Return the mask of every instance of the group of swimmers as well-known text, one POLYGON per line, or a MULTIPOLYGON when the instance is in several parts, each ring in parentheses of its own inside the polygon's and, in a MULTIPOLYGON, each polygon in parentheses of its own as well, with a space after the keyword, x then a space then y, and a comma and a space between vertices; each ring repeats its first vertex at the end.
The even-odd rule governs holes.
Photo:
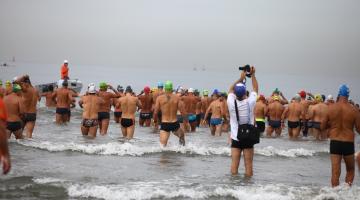
MULTIPOLYGON (((1 126, 9 138, 13 133, 17 139, 23 139, 23 131, 27 138, 31 138, 35 125, 37 109, 37 104, 41 97, 45 97, 47 107, 54 107, 56 111, 56 124, 65 124, 70 121, 71 111, 76 105, 76 97, 81 96, 78 105, 83 109, 81 127, 82 135, 95 139, 98 129, 101 135, 106 135, 109 126, 111 106, 114 106, 114 120, 121 125, 121 131, 123 136, 128 139, 132 139, 134 135, 136 111, 139 111, 139 125, 148 127, 153 126, 154 130, 160 130, 160 142, 162 146, 166 146, 171 132, 178 136, 180 145, 185 145, 185 132, 195 132, 198 126, 209 126, 211 134, 215 136, 220 136, 222 132, 228 132, 230 128, 230 117, 227 100, 227 93, 214 90, 211 95, 208 90, 202 91, 202 97, 199 91, 192 88, 187 89, 180 87, 174 90, 172 81, 159 82, 157 88, 150 89, 147 85, 137 96, 131 86, 115 88, 104 82, 100 82, 98 91, 95 84, 89 84, 85 94, 81 95, 68 87, 68 77, 65 73, 56 90, 50 86, 48 91, 41 94, 32 86, 29 75, 14 78, 12 83, 6 82, 6 88, 0 87, 0 115, 1 126)), ((350 142, 340 142, 336 140, 331 140, 330 152, 336 154, 340 152, 340 157, 332 156, 332 162, 340 162, 343 155, 346 162, 349 155, 354 155, 354 134, 344 136, 333 130, 339 127, 354 126, 360 131, 360 111, 358 106, 348 101, 349 92, 347 86, 343 85, 340 89, 338 97, 336 101, 330 96, 326 99, 324 95, 313 95, 302 90, 292 98, 289 102, 277 88, 268 99, 263 95, 258 95, 254 110, 254 116, 257 128, 262 132, 266 132, 266 136, 271 137, 274 131, 279 137, 287 119, 289 138, 294 139, 299 137, 301 129, 305 138, 310 130, 316 139, 339 138, 350 142), (330 118, 339 116, 335 108, 340 101, 344 103, 338 110, 344 109, 347 115, 340 120, 330 118), (328 125, 330 120, 334 120, 332 124, 328 125), (268 127, 264 124, 268 120, 268 127)), ((357 159, 360 163, 360 154, 357 159)), ((337 185, 336 180, 332 185, 337 185)), ((347 180, 350 184, 353 180, 347 180)))

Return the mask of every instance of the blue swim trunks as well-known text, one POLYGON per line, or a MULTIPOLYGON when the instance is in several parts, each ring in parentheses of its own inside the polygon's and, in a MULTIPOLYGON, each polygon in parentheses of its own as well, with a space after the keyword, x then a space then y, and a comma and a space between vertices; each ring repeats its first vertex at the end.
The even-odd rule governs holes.
POLYGON ((222 119, 220 118, 213 118, 211 119, 210 120, 210 125, 216 126, 222 124, 222 119))

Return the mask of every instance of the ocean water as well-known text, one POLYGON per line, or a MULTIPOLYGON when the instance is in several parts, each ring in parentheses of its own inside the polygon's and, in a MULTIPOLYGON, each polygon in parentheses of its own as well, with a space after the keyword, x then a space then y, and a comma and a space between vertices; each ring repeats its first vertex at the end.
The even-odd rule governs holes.
MULTIPOLYGON (((159 135, 148 128, 136 127, 134 139, 130 141, 124 141, 121 137, 119 125, 111 121, 108 136, 99 136, 93 140, 82 137, 80 132, 81 108, 72 109, 71 123, 64 126, 54 125, 55 110, 46 108, 43 101, 39 103, 38 118, 32 139, 17 141, 13 138, 9 141, 13 168, 8 176, 0 176, 0 199, 150 199, 243 199, 258 200, 262 199, 279 200, 298 199, 309 200, 342 199, 340 200, 360 199, 360 175, 357 167, 353 188, 343 185, 334 189, 330 187, 331 174, 328 141, 316 142, 310 137, 295 142, 287 140, 286 129, 281 137, 276 139, 262 138, 261 143, 255 146, 254 169, 254 177, 248 179, 244 177, 244 166, 241 160, 238 176, 230 176, 230 148, 227 142, 227 135, 212 137, 208 128, 201 128, 195 133, 186 134, 186 147, 179 146, 177 137, 171 135, 168 147, 162 149, 159 144, 159 135)), ((201 75, 201 71, 182 72, 170 71, 132 70, 114 69, 114 73, 110 73, 109 68, 91 69, 86 70, 82 67, 73 71, 74 75, 82 80, 85 84, 102 80, 108 80, 112 83, 131 84, 136 88, 141 88, 143 84, 154 84, 157 80, 169 78, 180 84, 198 87, 212 87, 221 85, 226 89, 228 82, 233 82, 234 74, 221 73, 211 70, 206 77, 198 76, 194 78, 194 74, 201 75), (213 76, 218 79, 206 81, 204 80, 213 76)), ((58 69, 56 65, 56 72, 36 66, 28 65, 20 70, 15 68, 6 68, 6 72, 1 74, 2 79, 24 73, 29 73, 34 83, 51 81, 57 77, 58 69)), ((356 137, 356 151, 360 150, 360 137, 356 137)), ((345 169, 343 164, 341 182, 345 179, 345 169)))

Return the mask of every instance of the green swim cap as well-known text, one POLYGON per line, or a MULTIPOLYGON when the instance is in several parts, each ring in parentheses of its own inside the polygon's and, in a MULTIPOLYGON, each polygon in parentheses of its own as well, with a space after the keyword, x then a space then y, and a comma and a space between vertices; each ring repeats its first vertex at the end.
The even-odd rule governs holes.
POLYGON ((14 84, 12 88, 13 92, 16 92, 14 93, 21 91, 21 86, 17 84, 14 84))
POLYGON ((165 91, 170 92, 174 91, 173 90, 173 83, 170 81, 166 81, 164 86, 165 90, 165 91))
POLYGON ((3 85, 3 83, 1 79, 0 81, 0 85, 3 85))
POLYGON ((209 95, 209 91, 207 90, 203 90, 203 96, 208 96, 209 95))
POLYGON ((107 83, 105 82, 100 82, 99 87, 99 88, 103 90, 106 89, 107 89, 107 83))

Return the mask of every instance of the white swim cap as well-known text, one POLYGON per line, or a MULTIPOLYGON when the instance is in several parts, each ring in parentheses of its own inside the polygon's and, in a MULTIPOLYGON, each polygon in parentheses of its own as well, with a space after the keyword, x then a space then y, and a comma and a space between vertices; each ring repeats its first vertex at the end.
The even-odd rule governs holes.
POLYGON ((90 83, 88 86, 89 89, 91 86, 95 86, 95 83, 90 83))
POLYGON ((62 80, 59 80, 57 84, 58 88, 60 88, 64 86, 62 85, 64 81, 65 80, 60 79, 62 80))
POLYGON ((328 95, 327 99, 329 100, 333 100, 333 96, 332 95, 328 95))
POLYGON ((17 76, 13 78, 13 82, 16 82, 18 78, 17 76))
POLYGON ((88 92, 88 93, 93 94, 97 93, 96 92, 96 86, 95 85, 91 85, 90 87, 89 85, 88 92))
POLYGON ((68 60, 63 60, 65 61, 63 62, 67 64, 68 62, 68 60))
POLYGON ((194 89, 193 88, 189 88, 188 91, 190 93, 194 93, 194 89))

